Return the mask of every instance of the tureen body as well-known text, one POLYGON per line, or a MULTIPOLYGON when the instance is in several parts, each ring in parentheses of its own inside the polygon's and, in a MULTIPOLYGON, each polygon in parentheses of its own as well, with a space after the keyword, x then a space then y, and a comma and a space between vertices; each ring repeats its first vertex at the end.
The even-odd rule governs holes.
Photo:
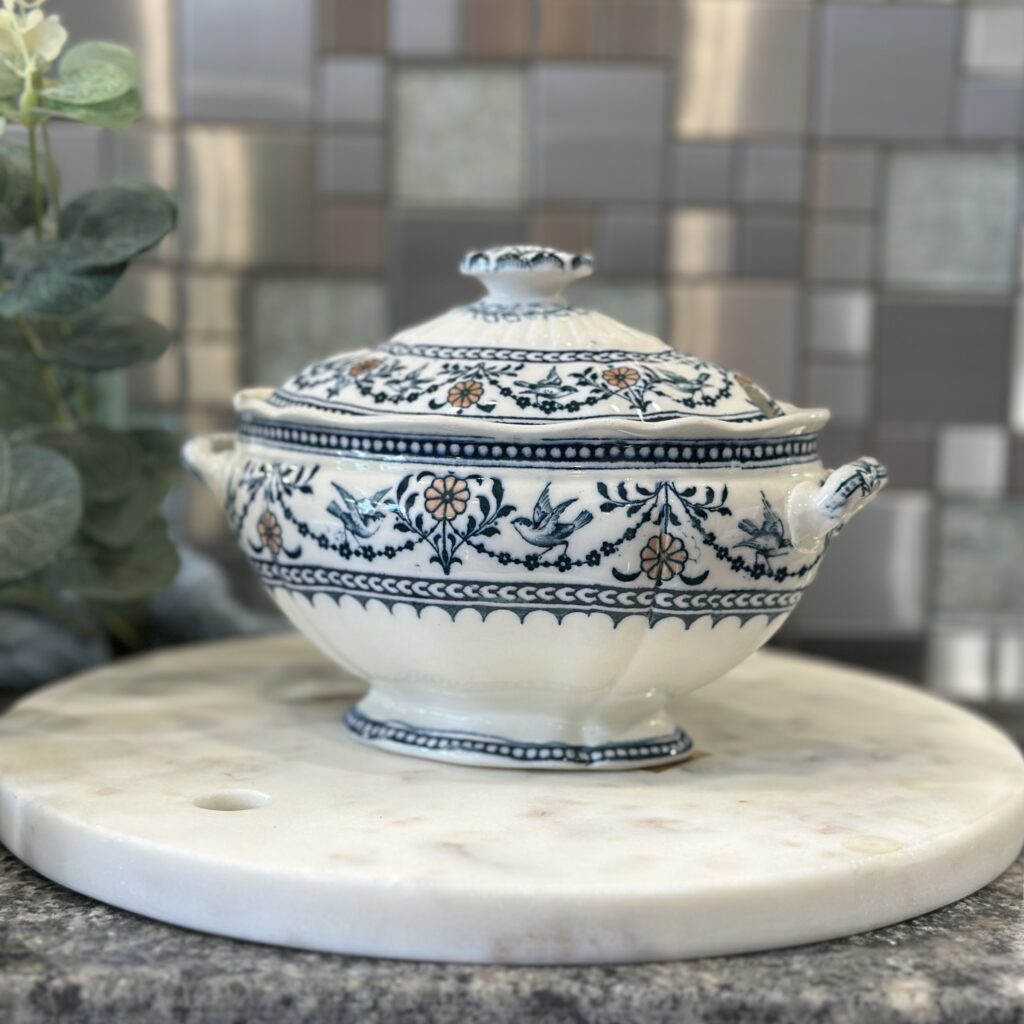
POLYGON ((244 392, 238 397, 239 433, 193 439, 185 459, 217 494, 248 561, 288 618, 341 666, 369 681, 369 692, 345 719, 355 736, 395 751, 474 764, 515 767, 606 768, 645 766, 684 758, 693 744, 674 716, 678 697, 715 679, 760 647, 779 627, 811 584, 831 535, 886 482, 883 467, 866 458, 828 473, 817 456, 817 437, 828 413, 778 404, 745 379, 599 315, 571 307, 560 294, 567 281, 589 272, 589 260, 550 250, 517 247, 469 255, 462 268, 486 280, 489 297, 404 332, 373 350, 344 354, 310 366, 275 391, 244 392))

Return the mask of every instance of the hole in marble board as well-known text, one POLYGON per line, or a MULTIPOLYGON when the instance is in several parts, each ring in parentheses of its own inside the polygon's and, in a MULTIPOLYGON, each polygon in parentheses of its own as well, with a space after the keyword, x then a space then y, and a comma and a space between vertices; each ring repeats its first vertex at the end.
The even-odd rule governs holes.
POLYGON ((271 797, 267 794, 257 790, 241 789, 236 789, 209 794, 193 801, 195 806, 204 809, 216 811, 242 811, 262 807, 270 803, 271 797))

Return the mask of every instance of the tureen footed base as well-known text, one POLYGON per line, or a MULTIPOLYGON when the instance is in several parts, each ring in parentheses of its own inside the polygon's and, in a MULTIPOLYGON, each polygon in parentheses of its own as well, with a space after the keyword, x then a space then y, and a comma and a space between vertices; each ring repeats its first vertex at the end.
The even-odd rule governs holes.
POLYGON ((526 741, 495 733, 417 725, 400 717, 379 718, 367 713, 364 706, 373 702, 365 700, 347 712, 344 721, 350 732, 361 741, 397 753, 474 766, 568 770, 611 770, 672 764, 687 759, 694 750, 692 738, 677 725, 659 733, 636 737, 622 736, 616 740, 589 744, 560 741, 526 741))

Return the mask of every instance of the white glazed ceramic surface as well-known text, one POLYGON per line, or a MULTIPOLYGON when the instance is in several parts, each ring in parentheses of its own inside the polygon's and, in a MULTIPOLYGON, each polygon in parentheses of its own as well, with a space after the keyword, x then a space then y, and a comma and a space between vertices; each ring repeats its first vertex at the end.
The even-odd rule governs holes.
POLYGON ((239 395, 240 433, 195 439, 185 458, 217 494, 254 570, 295 625, 342 666, 370 681, 370 693, 345 719, 359 738, 402 752, 478 764, 563 768, 619 768, 679 760, 693 743, 670 714, 672 699, 716 678, 761 646, 782 623, 812 581, 829 539, 885 482, 884 469, 867 458, 828 474, 817 457, 817 434, 828 413, 780 405, 747 380, 604 317, 566 305, 560 287, 589 270, 589 260, 547 250, 518 248, 469 255, 463 270, 485 278, 488 298, 401 333, 385 345, 314 364, 278 389, 239 395))

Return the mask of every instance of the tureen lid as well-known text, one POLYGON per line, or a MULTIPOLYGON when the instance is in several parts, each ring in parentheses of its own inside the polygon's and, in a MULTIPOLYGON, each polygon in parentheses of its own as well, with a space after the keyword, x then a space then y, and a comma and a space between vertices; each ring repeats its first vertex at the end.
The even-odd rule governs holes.
POLYGON ((242 412, 255 403, 278 418, 287 413, 306 422, 335 422, 340 417, 374 417, 379 422, 400 420, 409 428, 420 418, 446 422, 442 429, 486 431, 490 426, 564 428, 640 432, 648 425, 685 427, 695 421, 707 428, 780 419, 797 410, 777 403, 748 378, 708 361, 677 351, 664 342, 598 312, 574 307, 562 295, 567 285, 592 273, 592 259, 545 247, 515 246, 468 253, 461 262, 461 273, 480 279, 488 294, 419 325, 407 328, 373 348, 344 353, 311 364, 271 393, 243 393, 236 404, 242 412))

